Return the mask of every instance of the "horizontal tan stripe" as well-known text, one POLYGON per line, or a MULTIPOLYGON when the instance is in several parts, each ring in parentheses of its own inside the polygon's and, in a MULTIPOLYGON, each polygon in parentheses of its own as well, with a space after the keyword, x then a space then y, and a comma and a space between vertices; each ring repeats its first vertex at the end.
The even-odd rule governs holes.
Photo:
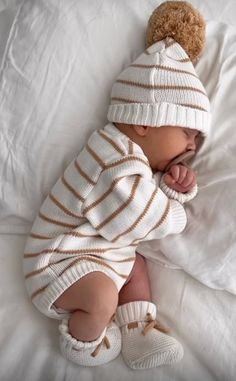
POLYGON ((48 264, 47 266, 45 266, 39 269, 33 271, 25 275, 25 278, 26 280, 29 279, 29 278, 39 274, 46 270, 49 266, 48 264))
POLYGON ((74 164, 75 166, 80 175, 89 183, 92 185, 94 185, 97 183, 87 175, 86 172, 84 172, 78 163, 76 159, 74 162, 74 164))
POLYGON ((48 283, 47 285, 37 290, 32 294, 31 294, 30 298, 31 296, 31 300, 33 300, 36 296, 44 291, 49 285, 48 283))
POLYGON ((145 160, 140 158, 136 156, 128 156, 121 159, 118 159, 118 160, 110 164, 106 165, 105 169, 109 169, 119 165, 123 164, 127 162, 132 162, 136 161, 140 162, 144 164, 150 169, 150 166, 147 160, 146 162, 145 160))
POLYGON ((125 151, 120 147, 119 146, 118 144, 105 134, 102 130, 98 130, 99 135, 104 139, 110 144, 111 144, 116 151, 123 156, 125 155, 125 151))
POLYGON ((140 181, 140 176, 136 176, 134 182, 134 183, 131 189, 130 195, 129 195, 127 200, 118 208, 109 216, 96 227, 94 227, 98 230, 102 229, 106 224, 110 222, 114 219, 133 201, 138 185, 140 181))
POLYGON ((169 213, 170 209, 170 202, 169 199, 165 210, 162 216, 155 226, 154 226, 153 230, 157 228, 162 225, 162 224, 166 218, 169 213))
MULTIPOLYGON (((88 234, 77 232, 63 232, 63 235, 71 236, 75 237, 84 238, 96 237, 100 237, 101 236, 97 233, 98 234, 88 234)), ((33 233, 32 232, 29 236, 32 238, 43 240, 49 240, 54 238, 57 236, 43 236, 39 234, 33 233)))
POLYGON ((49 237, 40 235, 32 232, 30 235, 31 238, 43 240, 48 240, 54 237, 49 237))
POLYGON ((156 64, 151 65, 143 64, 133 64, 129 66, 131 66, 137 68, 144 69, 142 68, 151 69, 155 68, 158 69, 165 71, 177 73, 183 74, 187 74, 192 76, 196 78, 198 78, 198 76, 194 73, 190 72, 186 70, 183 70, 174 68, 167 66, 156 64))
POLYGON ((87 150, 94 159, 100 166, 101 167, 104 169, 105 168, 105 164, 102 160, 88 144, 87 143, 86 148, 87 150))
POLYGON ((64 235, 76 237, 81 238, 97 237, 101 236, 98 234, 86 234, 78 232, 74 232, 70 231, 71 232, 67 232, 63 233, 64 235))
MULTIPOLYGON (((116 101, 119 102, 132 104, 137 103, 137 104, 140 103, 144 103, 141 101, 133 100, 126 98, 122 98, 115 97, 111 98, 112 101, 116 101)), ((199 110, 207 112, 207 110, 202 107, 198 106, 199 105, 189 104, 183 104, 179 103, 181 104, 177 104, 184 107, 189 107, 195 109, 199 109, 199 110)))
POLYGON ((149 230, 147 234, 138 240, 133 241, 134 244, 138 244, 139 242, 143 240, 154 230, 160 227, 165 220, 168 214, 169 214, 170 208, 170 202, 168 199, 167 205, 163 214, 156 224, 155 223, 154 227, 149 230))
MULTIPOLYGON (((86 207, 83 212, 83 215, 85 215, 92 209, 101 203, 106 197, 110 195, 116 185, 123 177, 119 177, 113 181, 110 187, 99 199, 95 201, 91 204, 86 207)), ((132 157, 133 156, 130 156, 123 158, 113 163, 106 165, 106 170, 111 168, 122 164, 126 162, 131 162, 136 161, 141 162, 147 166, 150 170, 150 165, 144 160, 136 156, 132 157)))
POLYGON ((126 230, 115 237, 111 242, 115 242, 116 241, 122 236, 126 235, 136 228, 137 226, 147 213, 150 208, 152 203, 158 192, 158 189, 155 189, 152 194, 143 211, 133 224, 126 230))
POLYGON ((32 253, 26 253, 24 254, 24 258, 31 258, 36 257, 42 254, 49 254, 54 252, 54 249, 46 249, 40 252, 32 253))
MULTIPOLYGON (((90 261, 101 265, 107 268, 108 268, 119 276, 124 279, 127 279, 128 277, 127 275, 118 273, 118 272, 106 263, 106 262, 98 260, 94 258, 86 257, 85 255, 85 257, 77 259, 74 261, 68 266, 60 273, 60 276, 66 271, 77 263, 86 260, 90 260, 90 261)), ((50 284, 47 284, 47 285, 37 290, 33 293, 32 293, 31 297, 32 301, 36 296, 44 291, 50 284)), ((131 261, 133 261, 135 260, 135 256, 133 259, 131 257, 131 261)))
POLYGON ((70 224, 60 221, 52 219, 48 217, 41 212, 40 212, 38 216, 45 221, 49 222, 49 223, 53 224, 67 228, 76 228, 77 226, 77 224, 70 224))
POLYGON ((54 204, 61 210, 66 214, 72 217, 77 218, 81 218, 81 215, 77 215, 73 213, 69 210, 62 204, 60 203, 52 193, 51 194, 50 192, 49 197, 54 204))
MULTIPOLYGON (((64 260, 60 260, 55 262, 50 262, 50 264, 39 269, 33 271, 25 275, 25 278, 26 280, 32 277, 40 274, 52 266, 58 265, 57 264, 62 262, 64 260)), ((82 257, 75 260, 85 260, 93 262, 97 262, 99 261, 103 263, 106 263, 103 257, 95 255, 89 255, 85 256, 80 256, 82 257)), ((132 257, 121 260, 115 260, 112 262, 117 263, 126 263, 133 262, 135 259, 135 257, 132 257)), ((74 263, 75 261, 71 262, 74 263)))
POLYGON ((71 255, 84 254, 103 253, 104 253, 109 250, 114 250, 114 247, 111 247, 102 249, 96 248, 91 248, 72 250, 61 250, 56 248, 54 249, 45 249, 39 252, 33 253, 26 253, 24 254, 24 258, 28 258, 35 257, 45 254, 53 254, 51 253, 60 254, 66 254, 71 255))
POLYGON ((131 104, 136 103, 143 103, 143 102, 135 100, 128 99, 126 98, 116 97, 112 97, 111 100, 112 101, 120 102, 125 103, 133 103, 131 104))
POLYGON ((60 276, 66 271, 70 268, 74 266, 75 264, 85 260, 88 261, 98 264, 110 269, 111 270, 115 273, 122 278, 127 279, 128 276, 121 274, 114 269, 104 261, 98 259, 92 258, 89 256, 83 256, 85 257, 78 258, 74 261, 68 266, 60 273, 60 276))
POLYGON ((84 202, 85 199, 68 183, 64 176, 64 174, 61 179, 63 184, 70 192, 74 194, 74 196, 80 200, 80 201, 84 202))
POLYGON ((114 180, 113 181, 109 189, 98 199, 91 204, 84 208, 83 214, 86 215, 91 209, 95 207, 107 197, 113 190, 116 185, 123 177, 120 177, 114 180))
POLYGON ((192 62, 191 61, 189 58, 185 58, 183 59, 178 59, 180 60, 176 59, 175 58, 176 61, 184 63, 188 62, 192 62))
MULTIPOLYGON (((105 263, 100 263, 100 261, 96 260, 91 260, 91 258, 88 258, 92 261, 90 262, 95 262, 95 263, 103 265, 103 266, 108 268, 114 272, 119 276, 124 279, 127 279, 128 276, 119 273, 110 266, 104 262, 105 263)), ((76 263, 87 259, 86 258, 85 256, 82 260, 82 258, 77 259, 65 269, 61 272, 60 276, 71 267, 73 267, 76 263)), ((43 292, 50 284, 47 285, 43 287, 38 290, 37 290, 31 295, 31 299, 35 298, 38 294, 43 292)))
POLYGON ((152 85, 136 82, 125 80, 117 80, 116 83, 120 83, 126 85, 143 88, 145 89, 156 90, 183 90, 197 92, 202 94, 206 96, 205 92, 197 88, 185 86, 166 85, 152 85))

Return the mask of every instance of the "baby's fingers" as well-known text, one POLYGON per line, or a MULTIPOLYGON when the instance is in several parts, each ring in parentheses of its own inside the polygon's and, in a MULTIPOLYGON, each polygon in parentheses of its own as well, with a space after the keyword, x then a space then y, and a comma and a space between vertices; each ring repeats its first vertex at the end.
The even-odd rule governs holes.
POLYGON ((164 175, 164 180, 166 185, 170 187, 172 187, 172 186, 175 182, 174 178, 169 174, 168 173, 164 175))
POLYGON ((195 185, 196 181, 195 182, 195 177, 193 173, 194 172, 189 171, 187 172, 185 177, 181 183, 182 186, 185 187, 189 187, 189 186, 193 184, 191 183, 195 184, 193 186, 195 185))
POLYGON ((177 165, 175 165, 171 167, 169 173, 170 171, 170 174, 173 178, 175 181, 179 181, 180 169, 181 168, 177 165))
POLYGON ((175 165, 171 167, 170 172, 171 176, 175 179, 176 183, 177 181, 180 185, 184 179, 187 173, 188 169, 182 165, 175 165))
POLYGON ((186 177, 188 172, 188 168, 187 168, 184 166, 180 165, 179 168, 179 174, 178 183, 182 185, 184 184, 182 184, 186 177))

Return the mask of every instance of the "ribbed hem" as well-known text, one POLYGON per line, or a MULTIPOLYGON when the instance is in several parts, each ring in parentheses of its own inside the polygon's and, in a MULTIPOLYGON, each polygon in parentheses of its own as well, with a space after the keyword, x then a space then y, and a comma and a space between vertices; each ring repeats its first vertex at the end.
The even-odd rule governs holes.
POLYGON ((79 267, 74 267, 65 271, 62 275, 55 279, 47 288, 44 292, 43 295, 39 295, 34 298, 33 302, 38 309, 45 315, 57 319, 61 319, 61 315, 56 312, 56 309, 53 308, 53 304, 65 290, 69 288, 73 284, 84 276, 92 272, 98 271, 103 273, 113 280, 116 285, 118 292, 126 281, 121 278, 112 271, 105 267, 96 263, 84 261, 80 263, 79 267))
POLYGON ((171 206, 171 219, 172 223, 171 234, 176 234, 181 233, 184 229, 186 225, 187 221, 186 213, 183 207, 178 201, 174 200, 170 200, 171 206))
POLYGON ((211 119, 211 113, 192 108, 163 102, 164 103, 154 103, 149 104, 145 103, 115 104, 109 106, 107 118, 110 122, 143 125, 154 127, 158 127, 167 125, 170 126, 176 126, 195 129, 202 132, 204 136, 208 136, 211 119))
POLYGON ((137 301, 128 303, 122 305, 117 308, 116 317, 116 323, 117 323, 119 327, 121 327, 128 324, 132 322, 141 321, 146 321, 147 317, 147 313, 150 313, 153 319, 157 318, 156 317, 156 308, 155 304, 152 303, 147 301, 137 301))
POLYGON ((164 193, 165 193, 168 198, 179 201, 182 205, 183 204, 191 200, 196 196, 198 192, 198 188, 197 184, 193 187, 191 191, 184 193, 178 192, 172 189, 165 184, 164 180, 164 176, 162 176, 160 183, 160 187, 164 193))

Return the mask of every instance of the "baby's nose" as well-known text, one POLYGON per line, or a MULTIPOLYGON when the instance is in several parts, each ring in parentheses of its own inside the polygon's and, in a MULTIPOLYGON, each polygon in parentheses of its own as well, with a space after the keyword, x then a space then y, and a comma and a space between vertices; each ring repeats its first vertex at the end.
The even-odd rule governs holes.
POLYGON ((188 144, 188 148, 187 146, 188 150, 194 150, 195 152, 196 148, 196 140, 194 137, 193 140, 192 138, 188 144))

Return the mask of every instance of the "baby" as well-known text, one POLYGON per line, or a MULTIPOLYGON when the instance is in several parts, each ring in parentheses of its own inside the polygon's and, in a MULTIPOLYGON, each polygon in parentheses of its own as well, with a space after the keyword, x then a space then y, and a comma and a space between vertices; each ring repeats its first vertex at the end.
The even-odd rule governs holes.
POLYGON ((24 260, 25 277, 28 292, 33 303, 43 314, 62 321, 59 327, 61 352, 66 358, 80 365, 93 366, 106 363, 117 357, 121 351, 127 365, 134 369, 145 369, 179 361, 183 355, 182 346, 177 340, 162 330, 156 319, 156 307, 152 302, 145 260, 145 247, 141 243, 182 232, 186 224, 186 215, 183 204, 197 195, 196 176, 192 169, 186 166, 183 159, 189 154, 193 155, 199 147, 199 139, 207 135, 210 121, 208 97, 187 55, 181 46, 173 40, 165 39, 150 46, 136 61, 123 71, 114 84, 108 114, 108 123, 104 128, 93 132, 86 145, 57 182, 44 202, 34 223, 25 249, 24 260), (136 250, 138 245, 139 255, 136 250))

